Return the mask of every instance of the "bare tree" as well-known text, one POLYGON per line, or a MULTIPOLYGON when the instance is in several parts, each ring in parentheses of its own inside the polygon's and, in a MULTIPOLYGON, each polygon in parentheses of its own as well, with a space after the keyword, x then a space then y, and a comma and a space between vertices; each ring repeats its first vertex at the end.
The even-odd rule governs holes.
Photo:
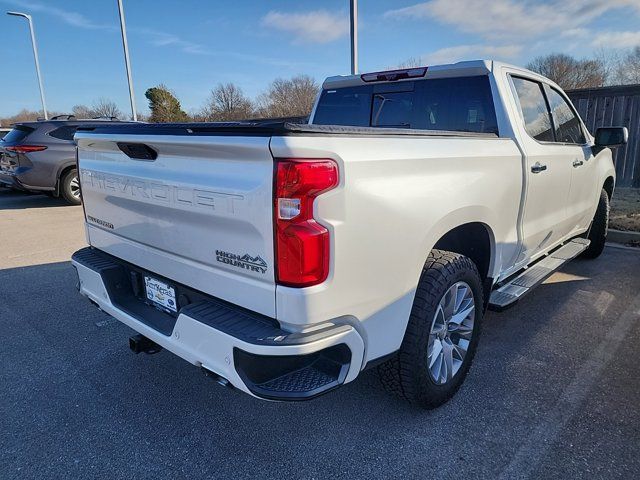
POLYGON ((92 118, 96 116, 94 111, 89 107, 85 105, 79 104, 81 105, 75 105, 72 109, 72 113, 76 118, 81 119, 88 119, 92 118))
POLYGON ((79 119, 90 119, 100 117, 121 118, 123 114, 118 108, 116 103, 106 98, 101 98, 95 101, 94 101, 91 107, 82 104, 76 105, 72 108, 72 114, 79 119))
POLYGON ((94 102, 91 109, 93 112, 93 117, 97 117, 118 118, 122 117, 122 113, 119 109, 116 103, 108 99, 104 98, 101 98, 94 102))
POLYGON ((601 60, 595 59, 588 59, 578 60, 566 54, 550 54, 550 55, 538 57, 528 64, 527 68, 543 75, 557 83, 561 88, 569 90, 574 89, 600 87, 604 85, 606 80, 606 67, 601 60))
MULTIPOLYGON (((14 123, 26 122, 35 121, 44 117, 41 111, 32 111, 27 109, 23 109, 14 115, 2 118, 0 118, 0 124, 4 126, 8 126, 14 123)), ((49 111, 49 118, 62 114, 59 112, 49 111)))
POLYGON ((620 61, 620 54, 618 50, 601 48, 600 48, 594 52, 594 60, 601 66, 604 76, 604 85, 611 85, 616 83, 617 71, 620 61))
POLYGON ((261 95, 258 100, 259 108, 257 114, 266 118, 281 117, 304 116, 309 115, 314 103, 320 87, 316 81, 307 75, 299 75, 289 79, 284 79, 280 78, 273 81, 266 92, 261 95))
POLYGON ((615 78, 617 84, 640 84, 640 46, 636 46, 620 59, 615 72, 616 73, 615 78))
POLYGON ((232 83, 220 84, 213 89, 205 107, 201 113, 197 115, 198 120, 201 118, 206 121, 235 121, 248 119, 253 115, 254 109, 253 103, 247 98, 239 87, 232 83))
MULTIPOLYGON (((107 99, 102 98, 95 101, 91 107, 80 104, 73 106, 71 113, 78 119, 88 119, 95 118, 100 116, 122 118, 122 113, 114 102, 107 99)), ((4 125, 8 125, 21 122, 34 121, 39 118, 42 118, 42 113, 37 111, 31 111, 23 108, 18 114, 8 117, 0 119, 0 124, 4 125)), ((50 118, 61 114, 61 112, 49 112, 50 118)))
POLYGON ((189 111, 188 114, 192 122, 204 122, 211 121, 208 119, 208 115, 206 111, 206 106, 204 109, 196 110, 194 109, 189 111))
POLYGON ((402 69, 406 69, 419 67, 424 65, 424 64, 419 57, 411 57, 395 66, 391 66, 385 69, 387 70, 402 69))
POLYGON ((41 114, 40 112, 24 109, 14 115, 0 119, 0 125, 7 126, 18 122, 35 121, 41 114))

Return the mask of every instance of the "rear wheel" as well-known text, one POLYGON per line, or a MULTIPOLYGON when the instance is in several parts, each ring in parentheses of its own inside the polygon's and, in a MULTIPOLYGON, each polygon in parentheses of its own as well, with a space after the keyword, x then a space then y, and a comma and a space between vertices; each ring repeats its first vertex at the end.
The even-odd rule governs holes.
POLYGON ((586 238, 590 240, 590 245, 583 251, 582 256, 589 259, 597 258, 602 252, 604 248, 607 235, 608 228, 610 204, 607 192, 603 189, 601 192, 598 206, 589 231, 586 238))
POLYGON ((420 279, 406 332, 400 350, 392 359, 378 368, 383 386, 422 408, 434 408, 441 405, 454 395, 464 380, 471 365, 477 345, 483 313, 482 283, 476 266, 469 258, 456 253, 434 250, 427 259, 420 279))
POLYGON ((63 198, 69 203, 75 205, 81 204, 80 187, 77 171, 75 168, 70 170, 62 177, 60 185, 60 192, 63 198))

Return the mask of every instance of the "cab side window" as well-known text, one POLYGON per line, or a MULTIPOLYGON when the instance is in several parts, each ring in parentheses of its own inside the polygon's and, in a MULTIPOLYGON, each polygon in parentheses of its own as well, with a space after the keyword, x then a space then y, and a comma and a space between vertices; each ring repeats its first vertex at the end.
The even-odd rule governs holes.
POLYGON ((554 142, 554 134, 552 126, 551 118, 544 94, 541 83, 517 77, 512 77, 512 81, 516 92, 527 133, 538 141, 549 142, 554 142))
POLYGON ((547 88, 547 94, 553 118, 555 130, 556 142, 582 145, 586 143, 586 139, 579 120, 573 110, 562 96, 555 90, 551 88, 547 88))

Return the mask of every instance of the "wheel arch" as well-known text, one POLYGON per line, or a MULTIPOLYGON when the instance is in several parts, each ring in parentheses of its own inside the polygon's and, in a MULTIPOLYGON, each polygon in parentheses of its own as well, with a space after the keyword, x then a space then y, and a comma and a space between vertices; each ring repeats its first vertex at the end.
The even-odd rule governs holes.
POLYGON ((60 196, 60 187, 62 178, 71 170, 77 167, 75 162, 72 163, 67 163, 63 165, 59 168, 56 180, 55 191, 56 196, 60 196))
POLYGON ((442 235, 434 245, 433 249, 443 250, 461 254, 471 259, 477 267, 483 282, 490 274, 494 255, 493 254, 494 236, 489 226, 481 222, 470 222, 458 226, 451 229, 442 235))
POLYGON ((606 191, 609 198, 610 200, 612 197, 615 185, 615 181, 614 177, 610 175, 605 180, 603 185, 603 189, 606 191))

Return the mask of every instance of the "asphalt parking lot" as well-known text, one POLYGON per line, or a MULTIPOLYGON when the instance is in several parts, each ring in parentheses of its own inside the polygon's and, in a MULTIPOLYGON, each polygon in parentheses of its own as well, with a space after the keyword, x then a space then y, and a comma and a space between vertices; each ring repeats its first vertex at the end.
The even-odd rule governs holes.
POLYGON ((15 194, 0 188, 0 425, 0 478, 344 478, 640 478, 640 250, 609 247, 596 261, 576 260, 508 312, 487 314, 476 361, 464 386, 453 400, 436 411, 419 411, 384 392, 374 371, 365 372, 357 381, 312 402, 291 404, 262 402, 216 385, 196 368, 165 351, 151 356, 133 354, 126 345, 131 330, 97 310, 76 293, 75 274, 68 260, 72 252, 84 245, 81 209, 44 196, 15 194))

